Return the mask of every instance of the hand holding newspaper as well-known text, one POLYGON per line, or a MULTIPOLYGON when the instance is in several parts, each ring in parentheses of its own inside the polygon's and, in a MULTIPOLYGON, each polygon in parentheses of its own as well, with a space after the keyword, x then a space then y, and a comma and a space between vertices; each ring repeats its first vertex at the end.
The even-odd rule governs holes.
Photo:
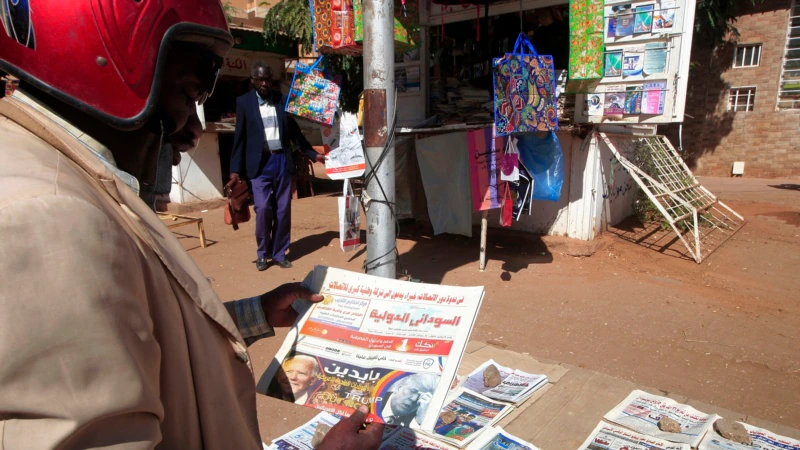
POLYGON ((347 417, 361 404, 371 407, 369 419, 394 425, 432 430, 461 360, 483 297, 483 287, 457 287, 404 282, 319 266, 307 278, 303 285, 325 297, 323 302, 311 305, 303 311, 271 364, 258 383, 257 391, 267 395, 347 417))

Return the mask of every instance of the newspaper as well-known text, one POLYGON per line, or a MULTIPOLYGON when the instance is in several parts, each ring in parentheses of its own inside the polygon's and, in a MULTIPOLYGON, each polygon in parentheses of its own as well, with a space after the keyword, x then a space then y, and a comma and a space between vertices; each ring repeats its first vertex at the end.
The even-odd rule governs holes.
POLYGON ((446 424, 438 417, 433 431, 436 438, 457 446, 463 448, 478 436, 481 432, 495 424, 510 411, 513 407, 505 403, 497 402, 474 392, 460 388, 449 396, 450 400, 441 411, 453 411, 456 415, 456 421, 446 424))
POLYGON ((382 444, 379 450, 415 450, 419 449, 432 450, 456 450, 457 448, 435 439, 420 432, 403 427, 382 444))
POLYGON ((538 450, 536 446, 508 433, 500 427, 494 427, 486 430, 478 436, 473 443, 469 445, 468 450, 538 450))
POLYGON ((625 426, 642 433, 675 442, 686 443, 696 447, 705 434, 719 416, 713 414, 709 415, 696 410, 690 406, 678 403, 672 399, 654 395, 635 389, 627 398, 604 416, 606 420, 625 426), (658 426, 658 421, 662 416, 666 416, 677 421, 684 430, 680 433, 669 433, 661 431, 658 426))
POLYGON ((509 368, 501 365, 492 360, 488 360, 468 375, 463 384, 463 387, 492 399, 513 403, 518 405, 531 396, 535 391, 544 386, 547 382, 547 375, 531 374, 509 368), (489 388, 484 385, 483 378, 483 372, 485 368, 492 364, 496 366, 500 373, 502 379, 501 384, 493 388, 489 388))
POLYGON ((613 425, 601 421, 578 450, 690 450, 690 445, 683 443, 675 443, 649 436, 644 435, 613 425))
POLYGON ((741 444, 724 438, 712 430, 708 432, 700 444, 697 450, 751 450, 755 449, 766 450, 800 450, 800 441, 788 437, 782 436, 767 430, 744 423, 742 424, 750 435, 753 442, 752 446, 741 444))
POLYGON ((313 450, 311 443, 314 434, 318 423, 323 423, 332 427, 341 419, 329 413, 324 412, 319 414, 312 419, 301 426, 273 440, 272 444, 269 448, 272 450, 313 450))
POLYGON ((404 282, 318 266, 304 282, 311 290, 325 295, 323 302, 310 306, 302 314, 258 384, 258 391, 267 395, 348 417, 362 403, 371 408, 369 420, 420 429, 432 430, 456 373, 483 297, 483 287, 456 287, 404 282))
POLYGON ((359 177, 364 173, 366 166, 364 152, 358 130, 358 122, 356 114, 344 112, 337 115, 331 127, 321 126, 322 140, 327 158, 325 162, 326 172, 329 178, 335 180, 359 177))

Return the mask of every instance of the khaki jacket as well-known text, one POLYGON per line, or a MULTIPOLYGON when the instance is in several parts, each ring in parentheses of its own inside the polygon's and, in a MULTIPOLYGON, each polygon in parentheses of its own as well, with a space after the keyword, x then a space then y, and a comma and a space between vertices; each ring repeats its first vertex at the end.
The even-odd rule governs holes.
POLYGON ((230 315, 196 264, 155 214, 83 144, 44 115, 14 98, 0 99, 0 450, 53 448, 66 449, 102 448, 109 449, 260 449, 253 373, 244 343, 230 315))

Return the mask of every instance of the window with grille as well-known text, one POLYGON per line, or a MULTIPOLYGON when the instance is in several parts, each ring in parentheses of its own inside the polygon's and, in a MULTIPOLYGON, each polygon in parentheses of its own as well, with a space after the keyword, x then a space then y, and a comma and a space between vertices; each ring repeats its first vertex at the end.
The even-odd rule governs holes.
POLYGON ((778 94, 777 108, 786 110, 793 109, 797 110, 800 109, 800 4, 797 0, 793 0, 790 9, 790 18, 788 27, 778 94))
POLYGON ((754 110, 755 97, 756 91, 756 87, 736 87, 730 89, 729 94, 727 111, 734 112, 746 112, 754 110))
POLYGON ((761 52, 762 44, 748 44, 744 45, 736 46, 733 64, 733 68, 738 68, 757 67, 760 63, 761 52))

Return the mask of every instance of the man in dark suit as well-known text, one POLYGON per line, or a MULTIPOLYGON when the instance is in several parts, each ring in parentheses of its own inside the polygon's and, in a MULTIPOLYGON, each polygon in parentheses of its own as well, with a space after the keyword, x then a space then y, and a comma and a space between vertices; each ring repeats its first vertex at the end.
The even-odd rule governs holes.
POLYGON ((257 261, 256 266, 259 271, 266 270, 269 258, 282 268, 289 268, 293 265, 285 258, 290 242, 291 214, 291 189, 294 166, 292 151, 294 146, 303 151, 312 161, 323 162, 326 158, 316 152, 302 134, 295 120, 284 112, 285 99, 278 90, 273 89, 273 76, 270 67, 260 61, 253 64, 251 72, 251 82, 254 89, 237 98, 236 121, 233 151, 231 157, 231 184, 244 177, 251 180, 256 218, 257 261))

